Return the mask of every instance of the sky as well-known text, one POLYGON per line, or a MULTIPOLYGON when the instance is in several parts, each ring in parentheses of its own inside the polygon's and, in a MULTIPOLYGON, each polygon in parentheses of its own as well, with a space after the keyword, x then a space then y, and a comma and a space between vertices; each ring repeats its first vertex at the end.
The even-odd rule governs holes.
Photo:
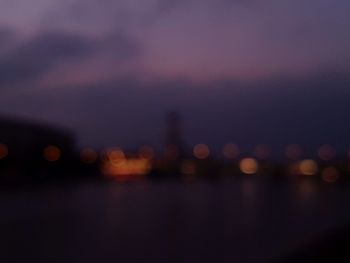
POLYGON ((350 1, 344 0, 118 0, 0 0, 0 115, 27 118, 66 127, 76 134, 79 145, 102 147, 113 144, 131 148, 143 144, 160 145, 164 136, 164 114, 170 110, 178 111, 182 116, 184 137, 189 146, 203 141, 217 148, 228 142, 235 142, 247 148, 257 143, 267 143, 279 148, 286 144, 297 143, 312 147, 328 142, 343 150, 350 146, 350 125, 348 120, 350 92, 350 51, 349 17, 350 1))

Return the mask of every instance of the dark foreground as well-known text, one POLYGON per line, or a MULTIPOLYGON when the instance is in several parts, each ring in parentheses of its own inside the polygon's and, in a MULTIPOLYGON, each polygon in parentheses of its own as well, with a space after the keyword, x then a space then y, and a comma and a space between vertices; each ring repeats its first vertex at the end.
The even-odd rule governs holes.
POLYGON ((19 190, 3 191, 0 195, 0 262, 86 262, 234 262, 311 262, 320 258, 335 262, 341 257, 348 256, 344 252, 344 245, 350 241, 349 230, 346 225, 350 222, 350 184, 324 184, 306 180, 296 183, 261 181, 248 178, 239 181, 201 182, 192 183, 168 182, 145 182, 125 184, 109 183, 84 183, 73 185, 55 185, 31 187, 23 187, 19 190))

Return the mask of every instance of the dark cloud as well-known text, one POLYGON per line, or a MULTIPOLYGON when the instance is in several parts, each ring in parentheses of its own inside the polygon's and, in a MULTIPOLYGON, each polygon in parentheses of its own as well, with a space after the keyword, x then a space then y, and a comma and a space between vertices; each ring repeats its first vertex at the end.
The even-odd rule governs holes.
MULTIPOLYGON (((129 58, 137 54, 139 50, 139 46, 132 41, 125 35, 120 33, 112 35, 102 39, 91 39, 83 36, 61 32, 55 32, 51 33, 42 33, 27 42, 22 44, 10 51, 0 56, 0 84, 5 86, 10 84, 19 83, 24 83, 35 79, 47 72, 57 63, 63 61, 77 61, 94 55, 99 52, 104 52, 108 49, 112 57, 118 60, 129 58)), ((0 34, 1 39, 1 31, 0 34)))
POLYGON ((7 28, 0 28, 0 55, 3 51, 3 50, 8 48, 11 43, 15 40, 15 33, 11 30, 7 28))
POLYGON ((7 28, 0 28, 0 43, 6 42, 10 40, 10 38, 11 40, 14 34, 14 32, 7 28))
POLYGON ((176 74, 202 78, 206 74, 210 78, 217 78, 223 75, 240 76, 244 78, 252 78, 282 73, 292 74, 313 70, 318 67, 332 65, 349 67, 349 55, 347 51, 350 41, 349 35, 346 29, 350 26, 347 12, 349 8, 349 1, 341 0, 335 2, 318 0, 302 1, 289 0, 285 1, 269 0, 264 1, 252 0, 170 0, 135 1, 123 0, 114 1, 79 0, 69 0, 53 6, 37 18, 45 28, 73 32, 82 32, 96 36, 108 35, 116 31, 127 32, 139 40, 145 48, 145 59, 139 63, 135 63, 135 67, 147 65, 143 70, 154 72, 158 75, 176 74))
POLYGON ((110 52, 109 55, 118 60, 123 60, 133 58, 138 56, 142 54, 143 50, 143 48, 142 44, 134 39, 130 38, 127 34, 118 31, 108 35, 100 41, 100 45, 101 49, 106 49, 110 52))
POLYGON ((28 81, 34 79, 49 70, 57 61, 65 59, 74 59, 83 57, 88 55, 95 51, 96 47, 93 43, 82 37, 63 33, 45 33, 39 35, 33 39, 19 46, 1 57, 0 58, 0 84, 4 85, 19 82, 28 81))

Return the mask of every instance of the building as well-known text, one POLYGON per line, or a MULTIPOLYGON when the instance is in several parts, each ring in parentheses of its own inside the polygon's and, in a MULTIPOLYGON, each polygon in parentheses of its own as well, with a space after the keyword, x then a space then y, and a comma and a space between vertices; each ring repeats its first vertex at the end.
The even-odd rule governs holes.
POLYGON ((49 167, 54 165, 61 168, 70 164, 75 157, 75 148, 74 144, 75 140, 73 134, 63 129, 40 123, 17 119, 13 119, 5 117, 0 117, 0 165, 3 170, 10 171, 17 174, 26 173, 37 173, 46 169, 49 167))

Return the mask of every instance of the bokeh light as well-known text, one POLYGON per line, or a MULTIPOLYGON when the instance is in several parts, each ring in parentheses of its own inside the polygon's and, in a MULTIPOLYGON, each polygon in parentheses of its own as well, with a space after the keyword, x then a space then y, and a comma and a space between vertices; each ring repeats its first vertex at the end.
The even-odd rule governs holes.
POLYGON ((210 153, 209 147, 205 144, 198 144, 194 147, 193 152, 194 156, 199 159, 205 159, 209 157, 210 153))
POLYGON ((4 144, 0 144, 0 159, 2 159, 6 157, 7 157, 8 153, 8 147, 4 144))
POLYGON ((258 169, 258 163, 256 159, 252 158, 245 158, 240 161, 240 168, 241 172, 242 172, 246 174, 253 174, 257 173, 258 169))
POLYGON ((332 183, 336 182, 339 178, 339 174, 338 170, 334 167, 326 167, 322 172, 322 178, 325 182, 332 183))
POLYGON ((195 162, 194 162, 191 160, 184 160, 181 164, 181 173, 185 175, 192 176, 190 175, 195 175, 196 173, 196 167, 195 162))
POLYGON ((58 147, 53 145, 48 145, 44 150, 43 154, 45 159, 50 162, 54 162, 59 160, 61 156, 61 151, 58 147))
POLYGON ((155 154, 154 151, 154 149, 150 146, 142 146, 139 150, 139 155, 141 158, 148 159, 153 159, 155 154))
POLYGON ((121 148, 111 148, 104 151, 103 155, 102 172, 106 177, 114 179, 121 182, 128 181, 135 181, 140 180, 150 171, 152 167, 152 163, 150 159, 144 158, 131 153, 127 155, 121 148))
POLYGON ((115 166, 118 166, 124 163, 125 161, 125 155, 122 149, 120 148, 111 148, 106 151, 105 156, 109 163, 115 166))
POLYGON ((236 145, 232 143, 229 143, 225 145, 223 149, 223 155, 228 159, 234 159, 238 157, 240 153, 239 147, 236 145))
POLYGON ((80 157, 82 162, 89 164, 94 163, 96 162, 98 158, 98 154, 97 153, 94 149, 90 148, 85 148, 81 150, 80 157))
POLYGON ((318 171, 318 167, 317 163, 314 160, 308 159, 300 162, 299 166, 299 170, 301 174, 306 175, 315 175, 318 171))
POLYGON ((285 152, 286 157, 291 160, 295 160, 299 159, 302 155, 302 151, 303 153, 301 146, 297 144, 291 144, 286 147, 285 152))
POLYGON ((254 155, 259 159, 265 160, 269 158, 270 156, 270 150, 268 145, 264 144, 261 144, 257 145, 254 149, 254 155))
POLYGON ((336 154, 336 152, 335 150, 331 145, 325 144, 321 146, 320 147, 318 151, 318 155, 320 159, 324 161, 328 161, 334 158, 336 154))

